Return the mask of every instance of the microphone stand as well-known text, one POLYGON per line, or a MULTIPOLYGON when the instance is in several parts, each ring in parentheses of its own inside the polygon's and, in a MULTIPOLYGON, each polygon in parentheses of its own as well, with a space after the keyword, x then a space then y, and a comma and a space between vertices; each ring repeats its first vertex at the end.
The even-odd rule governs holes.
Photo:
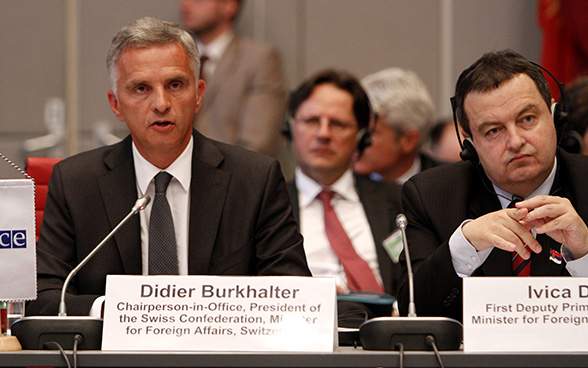
POLYGON ((74 343, 79 344, 78 349, 101 350, 101 344, 103 319, 85 316, 68 317, 66 311, 65 294, 70 281, 77 273, 120 229, 129 219, 147 206, 150 201, 149 195, 142 195, 135 203, 131 210, 105 238, 69 273, 62 288, 58 316, 40 316, 26 317, 16 320, 11 327, 12 335, 17 337, 24 349, 47 349, 49 345, 59 344, 65 349, 73 349, 74 343))
POLYGON ((442 317, 417 317, 414 299, 414 281, 411 260, 405 231, 407 224, 407 220, 405 214, 398 214, 396 221, 397 227, 401 229, 404 250, 406 258, 409 288, 409 304, 407 317, 380 317, 371 319, 363 323, 360 327, 360 340, 364 350, 428 350, 432 347, 439 350, 459 350, 463 337, 463 328, 460 322, 450 318, 442 317))

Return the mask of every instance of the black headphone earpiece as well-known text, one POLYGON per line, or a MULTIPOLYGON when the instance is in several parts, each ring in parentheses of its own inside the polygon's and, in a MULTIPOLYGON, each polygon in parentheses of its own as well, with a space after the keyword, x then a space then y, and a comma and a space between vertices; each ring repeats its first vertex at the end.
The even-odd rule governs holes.
POLYGON ((582 153, 584 146, 584 142, 582 137, 577 131, 573 130, 567 130, 563 135, 560 141, 560 145, 566 152, 571 153, 582 153))
POLYGON ((357 149, 359 153, 360 157, 368 146, 369 147, 372 143, 371 135, 372 129, 367 128, 363 128, 358 132, 357 139, 357 149))
POLYGON ((556 129, 558 144, 561 145, 564 139, 568 132, 565 131, 568 122, 567 113, 564 109, 563 104, 555 102, 551 106, 551 112, 553 117, 554 123, 556 129))
POLYGON ((466 161, 470 160, 475 163, 478 163, 479 161, 478 155, 473 143, 473 140, 469 137, 465 138, 462 142, 458 126, 456 108, 457 108, 456 97, 454 96, 450 98, 452 108, 453 118, 454 125, 457 137, 461 150, 459 154, 461 160, 466 161))
POLYGON ((475 163, 478 163, 479 161, 478 155, 473 143, 472 137, 468 137, 463 140, 462 145, 462 149, 460 153, 459 154, 460 158, 464 161, 466 161, 470 160, 475 163))
POLYGON ((281 132, 282 136, 289 142, 293 141, 292 140, 292 130, 291 126, 293 118, 291 115, 289 110, 286 110, 283 119, 282 123, 281 132))

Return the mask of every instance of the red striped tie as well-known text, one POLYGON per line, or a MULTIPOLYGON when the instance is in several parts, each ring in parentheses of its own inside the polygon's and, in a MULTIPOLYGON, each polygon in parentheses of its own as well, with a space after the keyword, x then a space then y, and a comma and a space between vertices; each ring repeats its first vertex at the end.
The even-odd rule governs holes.
MULTIPOLYGON (((514 276, 530 276, 531 262, 531 258, 524 260, 516 251, 512 251, 512 267, 514 276)), ((512 200, 508 206, 508 208, 515 208, 516 203, 523 200, 519 197, 514 196, 512 200)))
POLYGON ((330 191, 322 191, 317 197, 322 200, 324 211, 325 227, 325 231, 332 248, 342 265, 346 274, 349 289, 352 291, 366 291, 383 292, 382 286, 379 284, 367 262, 360 257, 356 252, 350 240, 338 219, 336 214, 330 202, 334 192, 330 191))

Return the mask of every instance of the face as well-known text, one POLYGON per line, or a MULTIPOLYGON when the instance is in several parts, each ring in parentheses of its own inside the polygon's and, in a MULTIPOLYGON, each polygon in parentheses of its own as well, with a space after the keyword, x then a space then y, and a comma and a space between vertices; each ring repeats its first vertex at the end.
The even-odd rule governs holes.
POLYGON ((401 139, 398 133, 383 121, 383 118, 379 118, 371 135, 372 144, 366 148, 358 161, 354 164, 354 170, 359 174, 368 174, 374 172, 384 175, 396 166, 403 157, 403 148, 401 145, 401 139))
POLYGON ((351 165, 351 159, 356 149, 358 127, 356 118, 353 111, 353 98, 351 94, 338 88, 332 84, 322 84, 317 86, 307 100, 300 105, 295 115, 292 130, 293 144, 299 167, 304 173, 323 185, 330 185, 338 179, 351 165))
POLYGON ((118 98, 111 89, 108 94, 110 105, 116 117, 126 123, 135 144, 141 155, 156 166, 162 168, 169 166, 183 151, 189 142, 192 132, 192 121, 199 109, 204 90, 204 82, 196 82, 191 66, 191 60, 183 47, 177 43, 139 48, 128 48, 122 52, 117 62, 118 72, 118 98))
POLYGON ((180 0, 180 8, 183 28, 195 32, 196 34, 208 32, 213 29, 224 19, 223 6, 224 0, 180 0))
POLYGON ((488 92, 473 92, 467 95, 464 102, 465 111, 469 118, 473 141, 485 172, 493 183, 507 192, 524 197, 529 195, 547 178, 553 167, 557 141, 556 133, 551 113, 545 103, 531 78, 523 73, 502 84, 496 89, 488 92))

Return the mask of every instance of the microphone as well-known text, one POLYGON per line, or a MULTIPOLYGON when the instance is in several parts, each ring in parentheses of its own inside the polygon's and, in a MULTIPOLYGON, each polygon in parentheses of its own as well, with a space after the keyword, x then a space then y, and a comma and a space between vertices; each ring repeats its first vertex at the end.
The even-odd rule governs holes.
POLYGON ((58 316, 40 316, 26 317, 16 320, 11 327, 11 333, 18 338, 23 349, 47 349, 46 343, 52 341, 57 342, 65 349, 72 349, 77 334, 83 338, 77 349, 101 350, 102 319, 86 316, 67 317, 65 298, 67 288, 71 280, 78 272, 120 229, 130 218, 145 208, 151 200, 148 195, 142 195, 135 203, 131 210, 105 238, 70 272, 65 280, 62 288, 58 316))
POLYGON ((409 296, 408 317, 416 317, 416 309, 414 301, 414 279, 412 269, 412 264, 408 247, 406 233, 407 220, 405 214, 401 213, 396 216, 396 223, 397 227, 401 230, 403 247, 405 253, 407 266, 407 270, 409 286, 409 296))
POLYGON ((407 219, 405 215, 401 213, 396 217, 396 224, 401 232, 406 261, 409 293, 408 317, 380 317, 371 319, 361 324, 359 333, 362 346, 364 350, 428 350, 432 346, 441 350, 459 350, 463 337, 463 328, 460 322, 446 317, 417 317, 414 299, 414 282, 411 259, 406 235, 407 219))

